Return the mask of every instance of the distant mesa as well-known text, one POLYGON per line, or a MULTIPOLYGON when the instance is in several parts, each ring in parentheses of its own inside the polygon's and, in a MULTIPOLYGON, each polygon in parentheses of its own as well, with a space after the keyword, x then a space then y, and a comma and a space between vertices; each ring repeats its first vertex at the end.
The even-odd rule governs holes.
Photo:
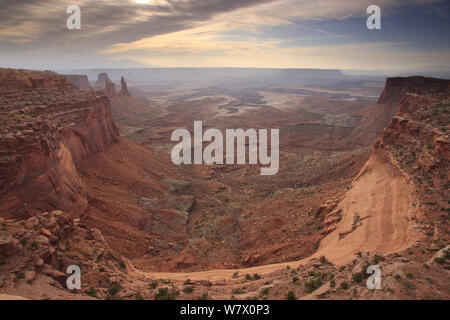
POLYGON ((112 82, 107 73, 99 73, 98 75, 98 79, 96 83, 96 84, 100 85, 104 85, 105 86, 107 82, 112 82))
POLYGON ((92 88, 89 82, 87 75, 63 75, 69 83, 70 83, 80 90, 92 90, 92 88))
POLYGON ((421 94, 427 94, 434 93, 443 92, 447 91, 450 87, 450 80, 419 76, 412 76, 410 77, 399 77, 387 78, 384 90, 379 99, 378 103, 399 103, 403 97, 406 93, 421 94))
POLYGON ((121 88, 119 92, 116 91, 116 86, 112 80, 109 77, 107 73, 99 73, 98 78, 94 86, 94 89, 104 91, 106 95, 110 98, 112 98, 118 96, 124 97, 127 96, 131 96, 130 92, 128 90, 127 84, 124 77, 121 77, 121 88))

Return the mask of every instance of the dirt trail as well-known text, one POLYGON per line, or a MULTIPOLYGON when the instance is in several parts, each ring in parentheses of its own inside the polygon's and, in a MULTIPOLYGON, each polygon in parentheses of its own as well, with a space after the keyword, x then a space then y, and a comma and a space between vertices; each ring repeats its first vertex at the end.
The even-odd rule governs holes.
POLYGON ((312 258, 325 255, 327 259, 335 264, 340 265, 351 262, 358 251, 368 251, 372 253, 388 254, 404 250, 414 243, 415 239, 411 235, 411 195, 407 182, 389 162, 374 154, 370 158, 354 181, 352 187, 338 207, 343 210, 343 216, 336 229, 321 241, 319 248, 315 254, 303 260, 259 266, 248 268, 224 270, 212 270, 188 273, 178 272, 144 272, 134 269, 135 273, 156 279, 189 280, 231 280, 236 271, 241 275, 257 273, 264 275, 287 267, 288 265, 293 268, 306 263, 312 258))

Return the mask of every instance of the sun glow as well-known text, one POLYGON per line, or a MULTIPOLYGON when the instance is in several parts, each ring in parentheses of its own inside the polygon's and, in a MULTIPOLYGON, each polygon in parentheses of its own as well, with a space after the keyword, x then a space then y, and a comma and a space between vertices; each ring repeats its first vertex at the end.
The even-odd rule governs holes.
POLYGON ((153 2, 153 0, 135 0, 136 3, 141 4, 148 4, 153 2))

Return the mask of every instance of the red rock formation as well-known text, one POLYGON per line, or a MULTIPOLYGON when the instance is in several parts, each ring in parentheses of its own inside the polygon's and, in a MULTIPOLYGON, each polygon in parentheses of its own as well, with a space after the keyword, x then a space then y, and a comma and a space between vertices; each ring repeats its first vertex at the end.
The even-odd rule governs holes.
POLYGON ((0 216, 10 218, 25 219, 43 212, 57 209, 66 211, 73 217, 80 217, 85 222, 100 229, 112 248, 130 257, 142 257, 147 254, 159 261, 165 261, 165 254, 179 252, 185 247, 188 239, 186 224, 194 200, 192 195, 176 195, 169 190, 163 179, 176 177, 175 166, 160 159, 149 150, 120 138, 112 116, 109 98, 100 92, 78 90, 66 82, 65 78, 54 74, 45 78, 39 73, 14 71, 6 76, 15 86, 8 84, 8 90, 0 90, 1 111, 0 120, 2 127, 0 134, 0 216), (50 87, 28 88, 26 83, 35 81, 33 77, 45 80, 50 87))
POLYGON ((124 77, 121 77, 121 88, 119 94, 119 96, 131 96, 131 95, 128 90, 126 81, 125 81, 124 77))
POLYGON ((51 87, 56 88, 66 88, 69 86, 63 76, 60 76, 53 72, 47 71, 41 72, 25 70, 9 69, 0 69, 0 91, 5 91, 23 89, 34 89, 51 87))
POLYGON ((68 82, 75 86, 77 88, 81 90, 92 90, 92 88, 88 80, 88 77, 85 75, 64 75, 64 76, 68 82))
POLYGON ((3 123, 0 139, 0 186, 1 210, 4 215, 25 217, 46 206, 68 210, 79 208, 87 204, 80 189, 82 184, 75 167, 80 160, 88 155, 103 150, 117 141, 119 135, 111 114, 109 100, 106 96, 93 92, 79 91, 65 81, 64 76, 50 75, 46 78, 40 73, 32 73, 12 72, 6 77, 11 80, 6 89, 2 88, 0 98, 3 102, 1 119, 3 123), (40 83, 38 88, 24 90, 28 83, 40 83))
POLYGON ((105 84, 105 89, 103 90, 108 97, 111 98, 115 96, 116 95, 115 84, 111 82, 107 81, 105 84))
POLYGON ((403 97, 405 93, 410 93, 425 94, 441 92, 445 91, 449 88, 450 84, 450 80, 439 79, 419 76, 413 76, 411 77, 404 77, 388 78, 386 81, 385 88, 379 99, 378 103, 387 103, 391 102, 398 103, 403 97))
POLYGON ((108 82, 112 82, 107 73, 99 73, 98 76, 97 84, 103 85, 103 86, 108 82))

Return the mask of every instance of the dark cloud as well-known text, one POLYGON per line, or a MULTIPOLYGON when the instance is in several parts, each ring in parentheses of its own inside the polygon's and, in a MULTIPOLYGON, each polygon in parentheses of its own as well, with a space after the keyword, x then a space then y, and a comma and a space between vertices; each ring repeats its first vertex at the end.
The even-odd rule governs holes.
MULTIPOLYGON (((77 3, 74 1, 51 0, 43 2, 39 0, 25 0, 19 1, 1 0, 0 5, 0 29, 8 30, 10 34, 16 34, 20 41, 20 33, 23 32, 23 38, 30 39, 28 43, 23 41, 24 45, 41 45, 47 46, 74 45, 87 48, 87 47, 104 46, 120 42, 132 42, 145 37, 164 34, 189 28, 197 22, 206 21, 218 14, 232 11, 238 9, 276 0, 191 0, 185 1, 167 0, 165 5, 141 5, 128 1, 113 1, 103 2, 94 0, 85 2, 81 5, 82 21, 82 31, 70 31, 66 29, 65 24, 67 18, 66 9, 68 5, 77 3), (38 38, 33 38, 33 30, 37 31, 38 38)), ((13 36, 6 36, 0 32, 0 39, 2 47, 5 43, 16 41, 13 36)))

